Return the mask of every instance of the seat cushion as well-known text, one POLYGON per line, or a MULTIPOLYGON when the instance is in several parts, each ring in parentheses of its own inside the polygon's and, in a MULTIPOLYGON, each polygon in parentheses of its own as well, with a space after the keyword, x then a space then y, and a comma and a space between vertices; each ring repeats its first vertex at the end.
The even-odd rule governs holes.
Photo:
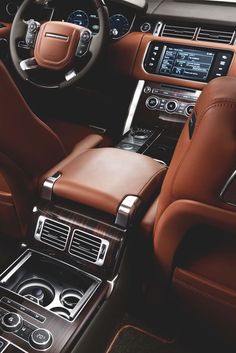
POLYGON ((111 145, 111 140, 106 136, 97 132, 97 130, 84 126, 74 123, 57 120, 51 120, 47 121, 47 125, 55 132, 62 142, 67 153, 70 154, 75 148, 81 153, 86 150, 90 148, 97 147, 105 147, 111 145))

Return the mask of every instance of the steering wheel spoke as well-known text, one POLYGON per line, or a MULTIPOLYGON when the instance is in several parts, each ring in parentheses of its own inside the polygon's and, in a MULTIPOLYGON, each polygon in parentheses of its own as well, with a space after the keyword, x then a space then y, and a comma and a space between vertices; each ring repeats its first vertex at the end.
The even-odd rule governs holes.
POLYGON ((29 58, 20 62, 20 66, 23 72, 27 71, 34 70, 39 68, 39 67, 34 57, 30 58, 29 58))

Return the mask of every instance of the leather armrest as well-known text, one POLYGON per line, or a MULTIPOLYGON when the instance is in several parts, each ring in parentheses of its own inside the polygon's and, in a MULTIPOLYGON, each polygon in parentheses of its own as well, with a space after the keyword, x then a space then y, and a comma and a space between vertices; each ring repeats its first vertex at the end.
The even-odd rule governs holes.
MULTIPOLYGON (((166 171, 166 167, 149 157, 113 148, 101 148, 99 149, 92 149, 85 152, 71 160, 66 164, 59 164, 57 169, 62 175, 54 185, 53 194, 58 197, 69 200, 115 215, 123 199, 129 195, 134 195, 139 197, 143 203, 149 203, 154 199, 159 191, 166 171)), ((49 172, 48 176, 53 174, 49 172)))

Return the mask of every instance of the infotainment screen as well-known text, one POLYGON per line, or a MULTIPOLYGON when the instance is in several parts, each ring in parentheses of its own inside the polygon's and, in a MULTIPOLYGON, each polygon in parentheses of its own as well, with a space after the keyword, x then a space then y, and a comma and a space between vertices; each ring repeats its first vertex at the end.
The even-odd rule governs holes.
POLYGON ((184 79, 196 80, 197 81, 207 82, 210 70, 215 57, 215 51, 208 50, 202 49, 198 49, 168 45, 163 48, 162 56, 156 69, 156 73, 163 75, 176 77, 184 79))

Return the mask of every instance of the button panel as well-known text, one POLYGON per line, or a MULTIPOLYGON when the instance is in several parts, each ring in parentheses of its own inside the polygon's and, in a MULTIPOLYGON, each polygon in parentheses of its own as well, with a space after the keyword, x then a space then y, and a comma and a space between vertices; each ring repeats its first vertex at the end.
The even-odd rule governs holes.
POLYGON ((163 120, 181 122, 185 122, 189 116, 191 116, 197 100, 201 92, 202 91, 187 89, 182 87, 160 84, 152 82, 147 82, 143 88, 142 101, 144 100, 146 108, 149 110, 153 117, 156 111, 156 118, 163 120))
MULTIPOLYGON (((51 346, 53 342, 53 338, 51 333, 47 330, 38 327, 33 325, 26 320, 18 314, 14 312, 8 311, 0 306, 0 328, 5 331, 17 336, 27 342, 33 347, 38 350, 46 350, 51 346)), ((36 318, 38 321, 38 315, 40 318, 40 315, 28 309, 16 302, 8 298, 4 297, 1 300, 2 303, 18 310, 23 309, 22 312, 32 314, 29 316, 36 318)), ((5 348, 3 340, 0 336, 0 353, 2 352, 1 348, 5 348)))
POLYGON ((25 313, 36 320, 42 323, 46 320, 46 318, 39 314, 33 311, 18 303, 8 298, 4 297, 1 299, 1 303, 2 302, 10 307, 18 310, 25 313))

